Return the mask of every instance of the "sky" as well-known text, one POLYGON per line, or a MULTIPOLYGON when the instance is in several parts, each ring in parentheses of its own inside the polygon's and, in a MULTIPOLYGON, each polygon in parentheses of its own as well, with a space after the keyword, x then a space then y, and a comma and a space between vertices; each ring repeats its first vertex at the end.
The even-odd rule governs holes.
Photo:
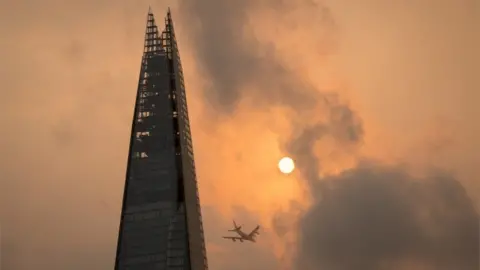
POLYGON ((171 6, 185 76, 210 270, 287 270, 478 269, 479 251, 480 168, 477 164, 480 159, 479 82, 480 4, 477 0, 358 1, 348 0, 249 0, 109 1, 0 0, 0 94, 0 127, 0 236, 2 270, 47 269, 113 269, 132 115, 148 6, 152 8, 159 22, 171 6), (234 218, 247 229, 259 224, 262 228, 257 244, 239 244, 221 240, 234 218), (292 175, 282 175, 277 168, 279 158, 290 155, 298 166, 292 175))

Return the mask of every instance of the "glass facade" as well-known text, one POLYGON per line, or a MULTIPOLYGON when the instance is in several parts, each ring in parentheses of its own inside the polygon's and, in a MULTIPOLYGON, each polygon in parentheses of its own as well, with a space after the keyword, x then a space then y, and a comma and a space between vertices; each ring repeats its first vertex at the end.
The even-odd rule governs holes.
POLYGON ((148 15, 143 55, 131 137, 123 202, 115 266, 115 270, 148 270, 153 269, 190 270, 208 270, 206 254, 192 143, 182 69, 170 13, 166 14, 164 30, 160 33, 151 10, 148 15))

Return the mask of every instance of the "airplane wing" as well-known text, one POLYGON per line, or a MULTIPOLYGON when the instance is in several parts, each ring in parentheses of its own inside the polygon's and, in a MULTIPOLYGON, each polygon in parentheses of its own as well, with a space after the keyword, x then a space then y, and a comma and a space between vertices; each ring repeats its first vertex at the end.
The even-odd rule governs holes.
POLYGON ((253 237, 259 234, 259 232, 258 232, 260 228, 259 224, 254 230, 253 229, 251 233, 250 231, 249 237, 253 237))
POLYGON ((240 240, 238 241, 242 242, 245 240, 241 237, 237 237, 223 236, 224 239, 229 239, 233 241, 234 243, 236 240, 240 240))

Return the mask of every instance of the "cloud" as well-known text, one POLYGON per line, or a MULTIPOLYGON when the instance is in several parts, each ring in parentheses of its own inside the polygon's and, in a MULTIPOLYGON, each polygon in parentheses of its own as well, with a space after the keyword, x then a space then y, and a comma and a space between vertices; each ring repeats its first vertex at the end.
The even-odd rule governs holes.
POLYGON ((309 184, 315 183, 319 178, 319 172, 323 169, 319 168, 320 163, 315 152, 315 144, 328 135, 338 141, 342 150, 347 149, 351 146, 357 146, 362 143, 363 135, 363 126, 360 118, 347 104, 338 104, 336 100, 332 101, 327 100, 326 104, 328 104, 329 108, 327 120, 317 124, 300 128, 298 134, 286 142, 285 150, 294 157, 301 172, 309 184))
POLYGON ((411 176, 401 167, 390 167, 372 163, 346 171, 339 175, 322 178, 322 189, 312 189, 315 199, 313 204, 300 221, 300 242, 296 264, 298 269, 324 269, 340 270, 355 269, 364 270, 396 269, 400 270, 407 269, 478 269, 480 261, 479 238, 479 218, 470 199, 462 185, 455 179, 448 175, 438 174, 419 179, 411 176))
MULTIPOLYGON (((335 151, 343 151, 359 157, 359 152, 350 148, 359 149, 365 137, 364 121, 345 101, 340 101, 339 94, 330 92, 310 83, 283 62, 279 55, 280 45, 263 44, 252 32, 239 30, 254 25, 258 17, 251 18, 248 14, 265 14, 265 10, 254 12, 264 6, 246 1, 229 3, 212 1, 200 6, 194 1, 184 1, 184 7, 191 12, 188 23, 199 23, 193 33, 200 65, 211 81, 205 92, 207 102, 212 102, 215 109, 231 114, 242 109, 237 104, 245 97, 251 98, 265 107, 284 106, 294 109, 291 119, 292 135, 281 141, 285 150, 294 156, 302 176, 308 184, 314 203, 301 220, 299 231, 300 243, 297 260, 297 269, 317 269, 322 266, 337 269, 390 269, 403 267, 409 269, 418 264, 423 267, 475 269, 478 264, 478 220, 471 200, 458 180, 450 176, 435 175, 417 179, 402 167, 386 167, 378 165, 356 167, 337 176, 321 177, 320 173, 327 158, 319 159, 315 146, 329 137, 337 142, 335 151), (312 116, 307 119, 298 119, 306 115, 312 116)), ((287 239, 288 230, 295 230, 295 224, 285 221, 297 215, 288 212, 275 214, 273 218, 274 228, 281 238, 287 239)), ((277 1, 270 8, 286 14, 288 7, 294 9, 306 4, 295 1, 288 3, 277 1)), ((420 44, 408 44, 416 52, 424 51, 420 44)), ((328 17, 332 17, 329 7, 318 4, 328 17)), ((370 57, 377 60, 375 52, 369 52, 370 57)), ((278 25, 283 19, 274 16, 278 25)), ((278 38, 280 43, 285 42, 283 36, 278 38)), ((426 140, 422 145, 432 143, 426 140)), ((427 79, 435 80, 428 74, 427 79)), ((406 67, 412 63, 402 63, 406 67)))
MULTIPOLYGON (((432 137, 426 138, 423 127, 440 114, 453 118, 462 113, 463 100, 439 109, 444 97, 458 97, 446 86, 462 81, 462 92, 474 93, 469 61, 461 62, 468 53, 458 53, 462 41, 468 40, 469 24, 454 16, 467 17, 464 9, 447 5, 445 1, 438 5, 434 15, 427 16, 424 2, 413 5, 382 6, 374 0, 352 9, 350 3, 335 1, 275 1, 237 2, 211 1, 201 2, 184 0, 181 5, 188 15, 183 24, 196 26, 189 28, 201 73, 210 79, 204 90, 205 99, 216 111, 230 115, 225 124, 235 130, 242 123, 245 128, 244 111, 262 111, 273 114, 271 108, 286 107, 280 117, 285 117, 289 127, 278 132, 281 152, 290 154, 295 158, 301 180, 306 184, 313 203, 298 225, 293 221, 302 215, 304 197, 293 199, 283 209, 272 214, 273 229, 286 247, 281 256, 295 252, 295 234, 299 235, 297 269, 318 269, 322 266, 343 269, 385 267, 413 268, 418 263, 436 268, 440 262, 450 267, 455 263, 465 262, 464 269, 471 269, 473 261, 478 258, 472 245, 478 240, 478 230, 472 231, 478 222, 473 203, 464 190, 465 183, 474 183, 476 172, 460 179, 447 175, 437 174, 418 179, 411 174, 411 168, 375 164, 370 166, 346 164, 336 157, 339 153, 357 159, 381 152, 380 159, 424 167, 435 166, 466 171, 465 164, 457 165, 448 148, 471 153, 468 149, 437 138, 449 132, 446 125, 432 137), (313 26, 318 22, 324 28, 336 30, 338 25, 343 26, 344 41, 339 60, 348 66, 342 71, 355 81, 356 91, 353 95, 378 106, 357 110, 344 100, 346 89, 331 90, 331 84, 309 75, 321 78, 318 66, 325 65, 318 54, 336 51, 329 44, 338 37, 334 31, 323 37, 313 26), (348 238, 335 230, 337 226, 360 227, 351 237, 377 245, 369 249, 355 244, 349 251, 348 238), (363 217, 376 218, 375 226, 394 232, 377 242, 377 235, 364 225, 363 217), (457 32, 429 31, 424 43, 415 42, 415 38, 426 34, 416 30, 418 26, 434 29, 444 24, 457 32), (458 74, 447 65, 430 65, 431 59, 441 59, 466 72, 458 74), (306 23, 307 9, 313 10, 323 20, 306 23), (339 169, 352 168, 343 173, 326 177, 332 166, 339 169), (372 201, 385 209, 357 207, 372 201), (322 237, 331 237, 336 250, 330 250, 322 237), (433 47, 436 40, 444 40, 443 53, 433 47), (423 149, 433 144, 438 151, 433 154, 423 149), (466 226, 465 235, 457 234, 457 226, 466 226), (448 23, 440 20, 448 13, 451 18, 448 23), (349 265, 342 255, 359 264, 349 265), (452 199, 452 209, 438 206, 447 204, 452 199), (428 215, 435 215, 441 225, 435 223, 428 215), (246 106, 240 102, 245 99, 254 100, 246 106), (460 251, 450 252, 457 243, 460 251), (364 256, 355 261, 356 252, 364 256), (370 195, 367 202, 362 201, 364 195, 370 195), (305 18, 292 16, 296 11, 305 18), (468 241, 461 243, 462 237, 470 237, 468 241), (375 134, 380 126, 383 134, 375 134), (381 148, 387 143, 393 144, 388 148, 381 148), (338 211, 340 221, 334 223, 338 211), (436 244, 447 245, 436 249, 436 244), (309 32, 305 35, 291 33, 309 32), (419 12, 412 16, 413 9, 419 12), (381 190, 372 195, 372 190, 381 190)), ((240 138, 256 144, 262 143, 250 138, 248 130, 238 133, 240 138)), ((456 125, 464 136, 469 125, 456 125)), ((474 141, 468 140, 465 145, 475 145, 474 141)), ((237 147, 230 145, 226 148, 232 151, 237 147)))
POLYGON ((260 28, 263 21, 253 11, 258 10, 277 13, 304 8, 306 2, 313 9, 322 11, 320 18, 331 16, 326 6, 307 1, 228 1, 210 0, 206 1, 184 0, 179 3, 182 14, 182 25, 190 26, 187 30, 194 48, 202 74, 209 77, 209 84, 204 91, 205 101, 216 109, 224 113, 232 113, 238 108, 238 104, 244 97, 254 98, 259 106, 285 105, 296 109, 313 109, 319 97, 315 94, 316 90, 313 86, 303 81, 278 60, 273 41, 269 45, 262 44, 255 34, 255 28, 260 28))

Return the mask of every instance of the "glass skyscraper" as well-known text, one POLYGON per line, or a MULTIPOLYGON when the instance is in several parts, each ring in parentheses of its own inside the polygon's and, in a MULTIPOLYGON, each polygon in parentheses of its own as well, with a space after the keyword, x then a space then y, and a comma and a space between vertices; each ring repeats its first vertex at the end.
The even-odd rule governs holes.
POLYGON ((208 270, 198 190, 183 75, 170 9, 164 21, 164 29, 159 31, 153 13, 149 9, 145 36, 145 40, 132 127, 125 185, 115 265, 115 270, 151 270, 155 269, 188 270, 208 270))

